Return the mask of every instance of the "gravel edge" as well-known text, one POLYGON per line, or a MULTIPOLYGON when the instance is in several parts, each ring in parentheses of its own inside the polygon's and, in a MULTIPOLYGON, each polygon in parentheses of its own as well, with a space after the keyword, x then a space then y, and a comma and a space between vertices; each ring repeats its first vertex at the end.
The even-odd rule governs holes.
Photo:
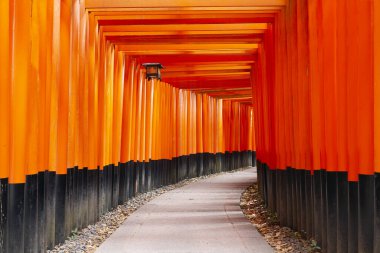
POLYGON ((54 249, 46 251, 49 253, 64 253, 68 252, 83 253, 90 253, 95 252, 98 247, 133 213, 139 208, 155 198, 167 192, 204 179, 224 174, 237 172, 245 170, 252 167, 246 167, 235 170, 217 173, 199 177, 188 179, 186 179, 175 184, 161 187, 146 193, 137 194, 135 197, 129 200, 124 205, 118 205, 118 207, 108 212, 101 216, 98 222, 79 231, 72 231, 71 235, 64 243, 57 245, 54 249))
POLYGON ((302 234, 287 227, 280 226, 277 216, 272 212, 266 208, 259 192, 257 183, 254 183, 245 190, 241 195, 240 206, 245 216, 257 229, 261 233, 265 239, 276 252, 282 253, 286 253, 290 252, 295 253, 306 253, 304 252, 314 253, 321 252, 320 248, 316 245, 316 241, 312 239, 306 239, 302 234))

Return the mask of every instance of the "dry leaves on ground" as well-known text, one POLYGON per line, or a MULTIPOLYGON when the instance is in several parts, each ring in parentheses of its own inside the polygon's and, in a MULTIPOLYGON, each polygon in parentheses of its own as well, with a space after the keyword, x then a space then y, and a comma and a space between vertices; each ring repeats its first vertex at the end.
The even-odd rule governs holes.
POLYGON ((320 252, 320 248, 316 246, 315 240, 307 240, 299 233, 287 227, 280 226, 275 214, 274 214, 266 208, 259 192, 257 183, 255 183, 247 188, 241 197, 241 208, 246 217, 256 226, 258 230, 264 237, 269 244, 274 248, 276 252, 283 253, 306 253, 304 252, 315 253, 320 252))

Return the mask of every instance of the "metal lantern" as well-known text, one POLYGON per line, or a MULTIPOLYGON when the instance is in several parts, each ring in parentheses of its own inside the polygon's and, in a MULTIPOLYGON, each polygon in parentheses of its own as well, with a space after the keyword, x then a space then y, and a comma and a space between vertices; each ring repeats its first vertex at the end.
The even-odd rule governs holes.
POLYGON ((157 79, 161 80, 161 73, 160 69, 165 68, 159 63, 146 63, 142 64, 146 69, 146 78, 149 80, 153 78, 153 79, 157 79))

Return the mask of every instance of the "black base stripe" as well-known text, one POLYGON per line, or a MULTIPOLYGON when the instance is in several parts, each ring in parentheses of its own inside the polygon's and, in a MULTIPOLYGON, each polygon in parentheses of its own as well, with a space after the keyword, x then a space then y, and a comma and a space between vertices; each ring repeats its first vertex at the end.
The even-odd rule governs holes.
POLYGON ((67 174, 59 175, 54 172, 41 172, 37 174, 26 176, 26 184, 9 184, 7 179, 0 179, 0 252, 43 252, 66 240, 74 231, 95 223, 101 215, 134 197, 139 193, 143 193, 167 185, 174 184, 185 179, 251 166, 255 161, 255 152, 248 151, 211 154, 206 153, 191 154, 171 159, 153 160, 142 162, 136 162, 130 161, 126 163, 112 164, 92 170, 86 168, 80 169, 76 167, 67 169, 67 174))
POLYGON ((379 174, 371 175, 359 175, 359 182, 348 182, 347 172, 337 172, 322 170, 311 172, 307 170, 289 168, 285 170, 278 170, 270 169, 266 164, 258 162, 258 182, 260 192, 267 207, 277 213, 281 225, 290 227, 302 233, 308 238, 314 238, 323 251, 328 253, 343 252, 380 252, 380 178, 379 174))

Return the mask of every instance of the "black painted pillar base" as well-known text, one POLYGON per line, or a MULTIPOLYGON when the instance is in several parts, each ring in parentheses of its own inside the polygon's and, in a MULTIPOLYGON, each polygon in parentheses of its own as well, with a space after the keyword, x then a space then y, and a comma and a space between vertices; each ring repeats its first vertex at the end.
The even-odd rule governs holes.
POLYGON ((252 164, 253 168, 255 166, 257 166, 256 151, 252 151, 252 164))
POLYGON ((8 192, 7 219, 8 217, 7 224, 7 232, 6 236, 7 240, 6 245, 6 252, 23 252, 24 250, 24 205, 24 196, 25 186, 24 182, 19 184, 9 184, 8 192))
POLYGON ((216 153, 215 156, 215 169, 216 171, 214 172, 218 173, 222 172, 222 154, 220 153, 216 153))
POLYGON ((64 242, 66 237, 65 224, 65 215, 66 187, 66 179, 67 175, 63 175, 57 174, 55 179, 56 191, 55 200, 56 198, 55 221, 55 244, 58 244, 64 242))
MULTIPOLYGON (((104 183, 103 188, 104 186, 105 196, 105 209, 106 213, 107 211, 112 209, 112 185, 113 169, 111 165, 107 165, 103 167, 103 174, 104 179, 103 181, 104 183)), ((100 169, 99 173, 100 171, 99 175, 100 177, 101 171, 100 169)))
POLYGON ((322 228, 321 224, 322 218, 322 206, 321 208, 322 202, 322 195, 321 174, 321 170, 316 170, 318 171, 314 171, 314 178, 313 176, 314 184, 313 182, 314 190, 314 224, 316 224, 316 226, 314 226, 314 237, 317 242, 318 245, 322 245, 322 228))
POLYGON ((305 202, 305 206, 306 226, 306 234, 307 238, 309 238, 313 237, 313 227, 314 225, 313 220, 314 215, 313 202, 313 177, 310 170, 306 170, 304 175, 305 179, 305 198, 306 196, 305 202))
POLYGON ((357 253, 358 251, 358 207, 359 193, 359 189, 358 182, 349 182, 349 202, 348 223, 348 253, 357 253))
POLYGON ((231 168, 231 153, 227 151, 226 151, 224 155, 225 156, 224 163, 224 171, 229 171, 231 168))
POLYGON ((38 228, 37 224, 38 218, 37 214, 38 206, 37 198, 38 188, 38 175, 37 174, 31 175, 26 176, 25 192, 24 223, 24 231, 25 235, 24 240, 25 248, 24 252, 37 252, 38 246, 38 228))
POLYGON ((46 197, 45 193, 46 189, 45 187, 46 185, 45 180, 47 172, 39 172, 37 175, 37 208, 37 233, 38 237, 37 246, 37 251, 40 252, 45 252, 47 247, 46 242, 46 232, 45 228, 46 224, 46 214, 45 210, 46 202, 45 203, 46 197))
POLYGON ((0 219, 0 239, 2 243, 0 245, 0 252, 6 252, 7 231, 7 219, 8 219, 7 215, 8 209, 8 180, 9 179, 5 178, 4 179, 0 179, 0 208, 1 212, 0 219))
POLYGON ((119 182, 119 191, 118 204, 120 205, 126 202, 127 201, 126 178, 126 163, 120 163, 119 166, 119 173, 120 177, 119 182))
POLYGON ((89 224, 93 224, 97 221, 98 217, 98 207, 97 209, 98 203, 98 187, 99 173, 99 169, 90 170, 90 168, 87 172, 88 188, 88 222, 89 224))
POLYGON ((73 204, 78 208, 76 209, 77 215, 77 227, 78 229, 82 229, 83 219, 83 196, 84 192, 83 185, 83 169, 81 169, 77 168, 77 177, 76 181, 77 187, 77 201, 73 204))
POLYGON ((380 173, 375 173, 374 178, 375 197, 374 210, 374 252, 380 252, 380 173))
POLYGON ((126 184, 125 186, 126 190, 126 194, 127 200, 131 198, 132 194, 131 193, 131 183, 132 169, 133 163, 132 161, 128 161, 126 165, 126 184))
POLYGON ((152 162, 150 159, 146 166, 147 183, 147 191, 151 191, 152 189, 152 162))
POLYGON ((72 187, 73 168, 68 168, 66 172, 66 191, 64 197, 65 195, 65 211, 64 218, 65 216, 64 225, 64 229, 65 237, 64 239, 70 235, 71 230, 72 217, 71 207, 72 187))
POLYGON ((189 178, 193 178, 196 177, 197 166, 196 155, 197 154, 190 154, 189 157, 189 178))
POLYGON ((284 226, 287 226, 287 215, 288 217, 287 208, 287 183, 286 179, 287 175, 287 171, 285 170, 279 170, 278 173, 279 180, 277 182, 279 191, 278 206, 278 211, 277 211, 279 218, 280 224, 284 226))
POLYGON ((143 183, 142 192, 144 193, 148 191, 148 179, 149 181, 148 177, 148 173, 147 171, 148 169, 148 165, 149 163, 145 161, 144 161, 142 165, 143 171, 143 183))
POLYGON ((208 153, 203 153, 203 175, 208 175, 209 173, 209 158, 208 153))
POLYGON ((321 243, 322 248, 327 249, 327 228, 328 224, 327 223, 327 197, 326 174, 326 170, 321 170, 321 190, 322 194, 321 195, 322 203, 321 205, 322 209, 321 208, 322 216, 321 222, 322 226, 322 245, 321 243))
POLYGON ((158 161, 154 160, 150 161, 152 162, 152 189, 156 189, 158 185, 158 161))
POLYGON ((325 249, 329 252, 337 252, 337 215, 338 217, 337 210, 337 172, 326 171, 326 195, 327 199, 326 201, 327 209, 326 207, 327 215, 326 233, 327 237, 327 246, 325 249))
POLYGON ((118 203, 119 196, 120 180, 120 164, 119 162, 118 166, 114 165, 111 165, 112 171, 112 207, 113 209, 117 207, 118 203))
POLYGON ((174 184, 177 183, 177 165, 178 163, 176 158, 173 158, 169 161, 170 165, 170 184, 174 184))
POLYGON ((337 222, 337 253, 348 252, 348 213, 349 208, 348 201, 349 203, 348 181, 348 176, 346 172, 337 172, 337 215, 338 213, 337 222))
POLYGON ((71 208, 71 213, 76 214, 71 216, 73 217, 71 227, 71 231, 80 229, 79 228, 79 226, 81 222, 80 219, 80 211, 79 206, 81 205, 78 205, 80 192, 79 191, 78 178, 79 180, 79 170, 78 166, 75 166, 73 170, 72 189, 71 208))
POLYGON ((56 224, 55 223, 56 219, 55 217, 56 211, 55 213, 56 207, 56 197, 55 199, 56 194, 55 173, 55 172, 48 171, 45 175, 45 184, 46 192, 45 190, 46 216, 46 239, 47 249, 53 249, 55 244, 55 228, 56 224))
POLYGON ((178 180, 181 181, 185 179, 187 175, 187 160, 186 156, 180 156, 178 159, 178 180))
POLYGON ((374 215, 375 205, 374 201, 375 195, 374 176, 370 175, 359 175, 359 218, 358 225, 359 223, 358 232, 358 247, 360 252, 373 252, 374 246, 374 215))

